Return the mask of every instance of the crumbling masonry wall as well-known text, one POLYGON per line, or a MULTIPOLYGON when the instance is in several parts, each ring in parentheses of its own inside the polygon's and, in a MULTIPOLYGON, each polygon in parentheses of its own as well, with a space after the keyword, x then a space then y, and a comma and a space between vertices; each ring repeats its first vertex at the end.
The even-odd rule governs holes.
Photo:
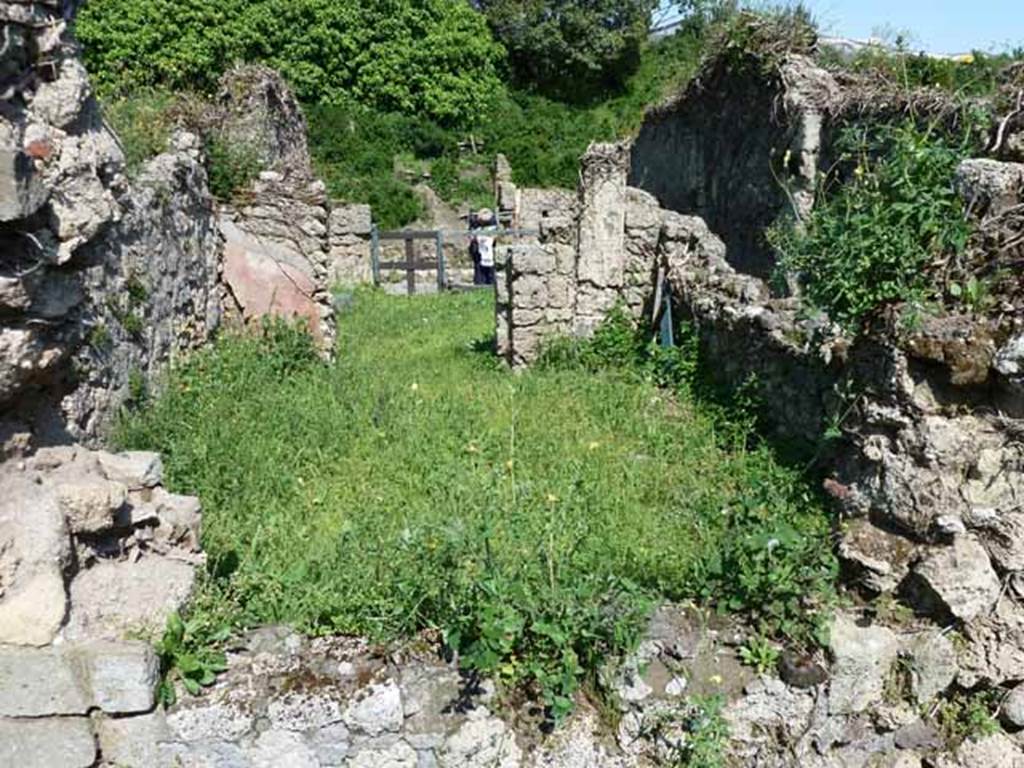
POLYGON ((0 429, 5 443, 24 444, 30 430, 42 442, 97 438, 120 403, 151 382, 172 356, 206 342, 219 320, 219 242, 197 138, 179 133, 169 152, 150 161, 134 179, 127 178, 118 139, 105 127, 58 2, 0 2, 3 39, 0 66, 4 99, 0 104, 0 407, 0 429))
POLYGON ((151 644, 189 595, 202 557, 198 550, 199 500, 164 490, 160 457, 146 453, 111 454, 66 443, 98 440, 120 406, 152 383, 171 359, 208 341, 220 318, 219 237, 197 137, 179 132, 168 149, 129 179, 117 138, 105 127, 67 27, 68 2, 41 0, 0 4, 0 386, 0 765, 24 768, 92 768, 103 758, 98 745, 148 719, 155 706, 161 665, 151 644))
MULTIPOLYGON (((832 471, 824 487, 842 513, 839 552, 851 584, 870 595, 891 595, 937 627, 955 626, 962 640, 946 664, 952 671, 930 695, 982 685, 1014 688, 1024 675, 1024 418, 1024 317, 1011 308, 988 317, 968 314, 927 317, 916 331, 899 333, 885 322, 857 339, 849 339, 824 319, 801 313, 798 299, 774 297, 763 279, 744 273, 730 262, 728 241, 699 217, 663 209, 650 194, 625 186, 629 155, 617 147, 598 146, 584 156, 578 205, 569 224, 549 222, 534 249, 506 250, 505 283, 499 292, 498 348, 512 365, 529 364, 552 335, 589 333, 611 305, 623 303, 640 323, 652 323, 651 303, 662 275, 671 286, 677 317, 694 324, 709 371, 727 386, 750 386, 777 437, 798 440, 818 450, 818 459, 832 471), (841 437, 829 443, 824 435, 837 429, 841 437)), ((997 202, 1000 211, 1024 203, 1024 167, 990 160, 967 161, 958 175, 959 190, 975 212, 980 198, 997 202)))
POLYGON ((782 215, 804 215, 812 204, 821 158, 827 106, 834 101, 839 90, 832 77, 803 56, 792 56, 776 69, 766 72, 761 61, 748 61, 746 68, 725 56, 711 61, 679 97, 649 112, 632 146, 628 184, 653 194, 664 208, 685 214, 700 216, 726 244, 728 262, 740 272, 767 278, 774 268, 774 256, 762 233, 782 215))

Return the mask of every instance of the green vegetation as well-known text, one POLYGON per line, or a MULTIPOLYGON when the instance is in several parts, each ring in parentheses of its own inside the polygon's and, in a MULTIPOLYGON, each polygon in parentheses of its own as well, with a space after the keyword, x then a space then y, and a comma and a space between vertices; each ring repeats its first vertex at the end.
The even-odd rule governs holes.
POLYGON ((210 191, 217 199, 226 201, 232 199, 241 191, 247 188, 258 175, 262 167, 260 158, 252 149, 234 144, 216 135, 207 136, 205 143, 206 157, 210 191))
POLYGON ((725 750, 729 735, 728 725, 722 714, 724 699, 718 695, 709 697, 692 697, 689 703, 690 711, 682 724, 686 737, 676 749, 676 764, 681 768, 726 768, 725 750))
POLYGON ((939 58, 909 51, 904 41, 897 39, 895 48, 866 47, 849 59, 840 59, 833 51, 826 49, 820 56, 822 63, 832 68, 872 76, 906 89, 920 87, 935 88, 963 96, 990 96, 996 92, 1004 80, 1007 66, 1024 58, 1024 48, 996 55, 977 51, 958 58, 939 58))
POLYGON ((800 228, 784 225, 775 228, 769 237, 782 254, 782 269, 798 276, 810 302, 828 311, 833 319, 854 329, 871 313, 884 305, 898 302, 918 306, 941 297, 944 287, 937 285, 928 269, 942 258, 963 253, 970 231, 960 200, 951 183, 957 164, 968 154, 975 136, 968 128, 959 139, 950 139, 935 126, 922 129, 910 119, 898 124, 850 128, 840 139, 844 165, 823 191, 824 197, 800 228))
POLYGON ((190 694, 195 695, 204 687, 212 685, 216 680, 217 674, 226 671, 227 667, 225 655, 214 647, 216 643, 226 640, 229 634, 227 628, 221 628, 215 633, 196 632, 203 627, 193 622, 186 622, 175 612, 168 619, 164 635, 156 645, 156 651, 160 659, 162 679, 158 692, 159 701, 169 707, 176 702, 175 682, 180 682, 190 694))
POLYGON ((125 96, 144 86, 181 91, 212 92, 220 75, 236 61, 265 63, 281 71, 301 100, 311 103, 359 102, 377 109, 421 116, 448 125, 466 125, 502 86, 497 74, 503 51, 493 40, 483 17, 462 0, 337 2, 333 0, 223 0, 213 3, 196 0, 91 0, 82 8, 75 30, 83 45, 87 65, 103 96, 125 96))
POLYGON ((268 324, 259 336, 229 336, 174 371, 161 397, 121 424, 120 445, 162 451, 172 490, 200 494, 205 508, 203 542, 210 564, 187 619, 197 643, 244 624, 287 622, 313 633, 356 632, 389 639, 437 627, 469 666, 542 695, 555 718, 567 711, 571 695, 606 658, 621 654, 635 642, 654 598, 695 599, 751 616, 766 634, 782 633, 809 644, 827 609, 835 572, 827 516, 800 474, 781 465, 746 430, 693 396, 697 371, 688 345, 677 352, 648 352, 632 330, 613 319, 593 342, 527 373, 513 376, 491 355, 491 297, 478 294, 398 299, 362 291, 341 319, 338 362, 319 363, 307 336, 282 324, 268 324))
POLYGON ((994 734, 1002 730, 994 715, 1000 694, 997 689, 972 693, 963 693, 955 694, 940 703, 935 715, 940 730, 948 745, 954 748, 967 739, 980 739, 994 734))
POLYGON ((152 90, 144 90, 128 98, 111 99, 104 103, 104 117, 120 140, 129 173, 135 173, 145 161, 167 150, 174 123, 172 116, 176 98, 170 93, 152 90))
POLYGON ((523 2, 519 0, 479 0, 478 4, 485 14, 496 37, 508 51, 510 65, 520 84, 574 101, 588 98, 594 93, 621 86, 625 78, 635 70, 649 29, 651 15, 658 6, 658 0, 554 0, 550 2, 523 2))
POLYGON ((358 105, 306 106, 311 148, 319 172, 336 198, 371 204, 378 222, 385 228, 403 226, 422 214, 422 204, 412 189, 412 182, 395 173, 396 158, 407 157, 423 163, 423 170, 430 172, 429 183, 442 198, 453 204, 484 205, 490 192, 457 181, 459 169, 490 167, 497 152, 505 154, 511 162, 515 180, 521 185, 575 187, 580 157, 593 140, 614 140, 637 129, 646 108, 680 87, 696 70, 706 31, 704 23, 696 20, 677 34, 644 48, 638 68, 622 89, 591 105, 574 105, 524 91, 498 91, 492 104, 483 105, 474 114, 474 120, 466 129, 447 129, 418 115, 383 113, 358 105))

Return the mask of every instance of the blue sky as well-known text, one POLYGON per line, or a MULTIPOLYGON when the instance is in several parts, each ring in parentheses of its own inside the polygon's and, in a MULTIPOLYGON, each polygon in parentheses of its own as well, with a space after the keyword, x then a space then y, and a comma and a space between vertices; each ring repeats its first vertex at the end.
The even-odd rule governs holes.
POLYGON ((865 38, 883 29, 910 32, 912 46, 935 52, 956 53, 974 49, 999 51, 1014 46, 1024 46, 1024 0, 805 0, 818 19, 825 33, 858 38, 865 38))
MULTIPOLYGON (((960 53, 972 50, 1001 51, 1018 46, 1024 47, 1024 0, 803 0, 818 19, 824 34, 863 39, 880 34, 891 39, 898 33, 907 32, 912 48, 938 53, 960 53)), ((751 5, 780 4, 784 0, 761 0, 751 5)))

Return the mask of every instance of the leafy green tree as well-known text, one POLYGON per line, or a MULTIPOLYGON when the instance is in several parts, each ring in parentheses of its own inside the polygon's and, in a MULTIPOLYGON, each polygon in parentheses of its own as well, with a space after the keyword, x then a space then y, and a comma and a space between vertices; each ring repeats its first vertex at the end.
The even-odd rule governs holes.
POLYGON ((84 46, 87 64, 103 94, 129 92, 141 86, 160 86, 178 90, 212 90, 222 72, 236 61, 260 61, 281 70, 303 101, 318 103, 360 102, 380 110, 421 115, 450 126, 468 123, 502 89, 497 70, 504 56, 479 14, 461 0, 126 0, 89 0, 78 18, 77 34, 84 46))
POLYGON ((485 14, 498 40, 506 47, 514 73, 522 85, 534 86, 547 93, 574 100, 590 97, 603 90, 620 86, 638 65, 642 46, 647 36, 653 11, 658 5, 658 0, 479 0, 478 5, 485 14))

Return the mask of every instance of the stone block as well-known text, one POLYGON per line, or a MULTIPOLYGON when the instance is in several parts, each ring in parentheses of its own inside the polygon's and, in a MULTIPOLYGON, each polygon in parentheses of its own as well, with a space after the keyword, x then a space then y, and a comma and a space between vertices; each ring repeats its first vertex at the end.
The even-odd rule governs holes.
POLYGON ((963 161, 957 168, 955 181, 957 190, 974 216, 997 215, 1018 204, 1024 197, 1024 164, 1004 162, 990 159, 975 158, 963 161))
POLYGON ((526 274, 515 279, 510 288, 515 309, 542 309, 548 304, 548 294, 546 281, 542 276, 526 274))
POLYGON ((116 519, 116 514, 127 501, 127 487, 122 483, 104 479, 98 476, 86 475, 58 484, 57 495, 69 527, 75 533, 95 533, 112 527, 116 519))
POLYGON ((520 275, 546 275, 555 270, 555 260, 552 254, 544 247, 529 245, 518 245, 509 247, 509 254, 514 272, 520 275))
POLYGON ((907 645, 904 652, 910 662, 911 688, 914 697, 919 704, 926 704, 948 689, 956 677, 958 670, 956 650, 948 636, 938 632, 927 632, 914 637, 907 645))
POLYGON ((247 751, 247 756, 251 762, 252 768, 320 768, 320 763, 315 754, 300 735, 287 731, 271 729, 262 733, 247 751))
POLYGON ((118 718, 104 717, 98 720, 97 727, 100 749, 105 762, 120 768, 162 768, 169 763, 161 762, 162 756, 159 744, 170 740, 170 733, 164 712, 159 710, 149 714, 118 718))
POLYGON ((153 709, 156 703, 156 692, 160 674, 159 660, 151 646, 141 642, 122 642, 100 641, 84 646, 79 650, 91 688, 93 705, 110 714, 125 714, 147 712, 153 709))
POLYGON ((41 207, 46 199, 45 191, 39 178, 35 172, 33 163, 30 157, 18 148, 0 148, 0 221, 13 221, 29 217, 41 207))
POLYGON ((97 451, 96 456, 105 475, 110 480, 122 483, 130 490, 140 490, 144 488, 152 488, 163 483, 163 464, 160 455, 152 452, 132 451, 114 454, 103 451, 97 451))
POLYGON ((356 204, 347 204, 343 205, 335 204, 330 213, 330 222, 329 227, 332 238, 343 234, 353 234, 369 238, 372 230, 372 211, 370 205, 356 204))
POLYGON ((12 768, 88 768, 96 762, 96 746, 89 720, 85 717, 23 720, 0 719, 0 765, 12 768))
POLYGON ((852 714, 864 711, 881 700, 886 679, 899 651, 899 639, 891 630, 880 626, 860 626, 847 616, 841 614, 836 617, 831 630, 830 648, 833 658, 832 676, 829 694, 829 711, 833 714, 852 714))
POLYGON ((169 613, 180 609, 191 593, 195 578, 193 566, 181 561, 152 556, 145 556, 136 561, 100 562, 80 573, 72 582, 70 591, 71 605, 65 636, 69 639, 120 639, 131 636, 154 638, 163 634, 169 613))
POLYGON ((957 536, 952 546, 937 547, 915 568, 915 572, 939 597, 953 616, 964 621, 969 621, 993 606, 998 598, 1001 586, 984 547, 973 536, 957 536))
POLYGON ((52 648, 41 649, 0 646, 0 717, 40 717, 54 715, 85 715, 92 703, 86 678, 74 657, 61 650, 52 648))
POLYGON ((374 736, 387 732, 396 732, 401 728, 404 717, 400 691, 393 681, 370 686, 363 698, 352 702, 345 713, 345 723, 352 730, 374 736))

